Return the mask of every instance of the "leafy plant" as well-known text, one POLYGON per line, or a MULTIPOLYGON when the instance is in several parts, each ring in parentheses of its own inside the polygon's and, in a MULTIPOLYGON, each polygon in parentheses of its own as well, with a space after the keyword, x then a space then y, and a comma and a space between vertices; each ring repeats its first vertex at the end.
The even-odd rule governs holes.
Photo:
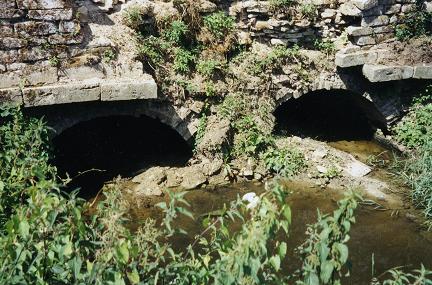
POLYGON ((213 76, 215 71, 218 70, 223 70, 224 68, 224 64, 221 62, 217 60, 200 60, 197 65, 197 71, 202 75, 208 78, 209 78, 213 76))
POLYGON ((204 20, 204 25, 217 40, 220 40, 224 38, 227 34, 231 33, 234 28, 235 20, 230 16, 229 16, 222 11, 218 11, 220 12, 216 12, 204 17, 203 22, 204 20))
POLYGON ((299 56, 299 51, 300 49, 298 45, 294 45, 291 49, 283 46, 278 46, 272 49, 272 51, 265 57, 261 59, 256 59, 251 69, 253 74, 259 74, 266 71, 271 71, 277 66, 281 65, 282 60, 293 59, 299 56))
POLYGON ((314 42, 314 46, 316 49, 321 51, 328 55, 330 55, 336 52, 336 48, 333 42, 329 39, 316 39, 314 42))
POLYGON ((298 150, 293 148, 293 149, 284 148, 282 149, 270 148, 262 154, 261 158, 263 159, 266 166, 268 170, 286 177, 291 176, 297 174, 306 167, 306 163, 303 154, 298 150))
POLYGON ((317 16, 318 12, 317 6, 312 3, 302 3, 300 7, 300 13, 305 17, 309 19, 313 19, 317 16))
POLYGON ((405 145, 410 148, 413 148, 424 145, 429 142, 432 138, 432 104, 428 104, 424 105, 416 104, 411 111, 400 123, 396 125, 394 129, 397 140, 405 145))
POLYGON ((189 28, 188 27, 183 21, 179 20, 176 20, 171 23, 170 27, 165 30, 163 34, 163 37, 170 42, 174 43, 178 45, 184 44, 186 37, 186 36, 189 32, 189 28))
POLYGON ((149 36, 142 41, 138 48, 138 57, 156 67, 164 63, 165 57, 168 50, 170 46, 167 42, 160 38, 153 36, 149 36))
POLYGON ((196 58, 195 54, 193 52, 183 48, 177 48, 175 54, 174 58, 173 67, 175 71, 181 73, 185 73, 189 71, 193 63, 195 62, 196 58))
POLYGON ((129 27, 136 30, 143 24, 143 13, 142 9, 138 6, 134 5, 125 10, 123 14, 122 15, 122 19, 124 24, 129 27))
POLYGON ((306 233, 308 237, 307 241, 297 249, 302 257, 303 263, 301 273, 302 279, 297 284, 311 285, 320 284, 341 284, 340 278, 343 274, 344 266, 348 260, 348 248, 346 244, 349 240, 349 232, 353 223, 355 223, 354 212, 358 205, 358 201, 362 198, 353 191, 348 196, 338 202, 338 209, 333 212, 333 215, 323 216, 318 212, 318 221, 315 225, 308 226, 306 233))

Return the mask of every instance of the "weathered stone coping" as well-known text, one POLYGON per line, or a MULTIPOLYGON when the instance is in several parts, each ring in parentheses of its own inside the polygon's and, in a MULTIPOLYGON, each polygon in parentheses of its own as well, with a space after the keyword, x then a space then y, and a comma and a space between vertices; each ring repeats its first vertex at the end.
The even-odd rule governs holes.
POLYGON ((355 49, 349 52, 343 51, 336 54, 335 63, 338 67, 345 68, 357 66, 363 66, 362 69, 363 75, 371 82, 382 82, 400 80, 413 78, 416 79, 432 79, 432 63, 420 63, 416 65, 393 65, 375 64, 380 59, 387 58, 390 53, 388 50, 379 49, 367 50, 361 50, 355 49))
POLYGON ((37 87, 11 88, 0 89, 0 102, 14 102, 22 104, 27 107, 51 105, 82 102, 97 101, 115 101, 145 99, 158 99, 156 81, 147 78, 143 79, 131 79, 127 78, 111 79, 104 79, 94 78, 81 81, 73 81, 62 84, 60 83, 50 85, 46 85, 37 87))

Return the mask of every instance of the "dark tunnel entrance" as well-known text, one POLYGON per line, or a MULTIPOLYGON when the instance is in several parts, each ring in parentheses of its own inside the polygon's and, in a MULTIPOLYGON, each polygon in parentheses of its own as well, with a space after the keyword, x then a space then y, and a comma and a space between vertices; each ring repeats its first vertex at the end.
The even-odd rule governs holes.
POLYGON ((311 92, 297 99, 291 99, 277 108, 275 112, 276 122, 275 133, 279 135, 293 135, 331 142, 345 140, 349 141, 360 140, 371 140, 377 128, 382 128, 382 124, 383 120, 373 104, 364 98, 348 91, 342 90, 320 91, 311 92))
POLYGON ((60 177, 66 177, 67 173, 73 180, 68 184, 68 190, 80 189, 80 196, 86 198, 92 197, 100 190, 104 183, 118 176, 127 177, 136 175, 150 166, 183 166, 192 156, 192 149, 175 130, 157 120, 144 116, 140 117, 124 116, 111 116, 94 119, 80 123, 66 130, 53 139, 55 157, 53 162, 58 167, 60 177))

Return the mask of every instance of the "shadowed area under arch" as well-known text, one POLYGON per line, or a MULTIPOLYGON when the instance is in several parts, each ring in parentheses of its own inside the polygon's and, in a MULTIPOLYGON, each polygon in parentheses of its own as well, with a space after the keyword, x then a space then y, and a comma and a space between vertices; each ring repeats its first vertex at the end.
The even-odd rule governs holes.
POLYGON ((275 133, 282 135, 295 135, 303 137, 309 137, 320 140, 329 141, 352 140, 371 140, 377 128, 385 128, 384 119, 373 104, 373 103, 361 96, 345 90, 320 90, 308 93, 297 99, 291 99, 281 104, 275 111, 276 122, 275 133))
POLYGON ((81 188, 80 195, 84 197, 90 197, 102 187, 103 183, 117 176, 128 177, 135 175, 151 166, 183 166, 192 157, 192 151, 190 146, 175 130, 155 119, 144 116, 139 117, 127 116, 108 116, 81 122, 62 132, 53 139, 55 157, 53 161, 57 167, 61 176, 66 176, 66 172, 70 177, 75 177, 69 185, 69 189, 81 188))

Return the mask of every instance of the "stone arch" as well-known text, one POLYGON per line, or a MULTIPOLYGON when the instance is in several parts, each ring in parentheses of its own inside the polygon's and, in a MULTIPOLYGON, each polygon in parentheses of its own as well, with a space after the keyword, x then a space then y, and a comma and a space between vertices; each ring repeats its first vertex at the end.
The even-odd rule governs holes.
MULTIPOLYGON (((323 89, 315 89, 295 98, 288 98, 278 101, 274 113, 276 120, 275 132, 280 131, 287 122, 291 120, 289 124, 292 131, 296 124, 315 122, 311 125, 313 130, 315 124, 316 132, 319 133, 318 129, 324 130, 327 129, 330 133, 333 132, 330 126, 326 127, 329 124, 334 124, 334 130, 340 128, 348 130, 346 136, 354 139, 354 132, 358 131, 360 137, 365 133, 373 135, 375 129, 380 129, 386 132, 387 128, 385 116, 382 114, 373 101, 368 98, 367 93, 358 93, 345 88, 327 88, 323 89), (342 118, 342 114, 346 114, 346 119, 342 118), (322 120, 318 119, 321 115, 322 120), (348 126, 352 123, 352 127, 348 126), (335 119, 340 117, 340 120, 335 119)), ((330 134, 322 136, 329 137, 333 135, 330 134)), ((336 131, 333 133, 342 133, 336 131)))
POLYGON ((119 116, 131 116, 135 117, 146 116, 150 118, 155 119, 175 130, 183 139, 189 143, 195 131, 196 119, 191 112, 183 108, 176 108, 169 102, 154 100, 137 100, 133 101, 99 102, 77 103, 56 105, 32 108, 28 111, 35 115, 43 115, 47 122, 48 126, 54 130, 54 137, 60 134, 64 131, 82 122, 104 117, 119 116))
POLYGON ((359 105, 367 115, 372 124, 376 127, 386 132, 389 121, 389 115, 392 111, 394 102, 387 100, 383 101, 373 90, 373 85, 362 77, 355 74, 345 73, 324 73, 314 80, 307 88, 293 92, 288 92, 276 100, 275 110, 289 100, 295 100, 312 93, 317 93, 321 92, 329 94, 340 92, 345 92, 351 96, 357 101, 359 105))

